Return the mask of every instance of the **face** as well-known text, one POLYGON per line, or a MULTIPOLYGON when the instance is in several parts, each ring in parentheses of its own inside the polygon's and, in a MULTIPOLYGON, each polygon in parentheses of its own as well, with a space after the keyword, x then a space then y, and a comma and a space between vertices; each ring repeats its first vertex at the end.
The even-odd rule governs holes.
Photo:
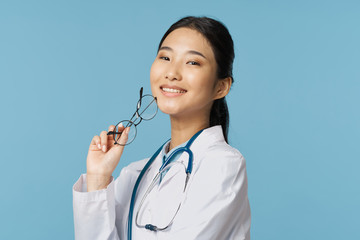
POLYGON ((179 28, 170 33, 163 42, 160 48, 157 56, 151 67, 150 77, 152 93, 157 99, 158 105, 161 111, 172 116, 194 116, 194 114, 209 114, 213 102, 217 97, 217 65, 213 51, 207 40, 197 31, 187 28, 179 28))

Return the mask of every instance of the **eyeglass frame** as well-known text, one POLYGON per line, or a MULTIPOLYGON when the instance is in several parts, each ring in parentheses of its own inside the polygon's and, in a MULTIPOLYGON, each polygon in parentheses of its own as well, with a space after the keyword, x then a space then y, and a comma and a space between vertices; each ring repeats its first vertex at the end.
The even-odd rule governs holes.
MULTIPOLYGON (((147 121, 152 119, 156 116, 158 109, 157 102, 157 98, 149 94, 143 95, 143 87, 141 87, 140 90, 140 97, 137 103, 137 108, 135 112, 130 119, 131 120, 123 120, 119 122, 115 125, 114 130, 107 133, 107 135, 113 135, 114 143, 114 145, 118 145, 123 146, 127 145, 133 142, 135 139, 137 135, 137 128, 136 128, 142 121, 143 120, 147 121), (134 125, 136 131, 133 140, 124 144, 119 143, 117 140, 119 140, 121 136, 122 132, 116 132, 116 129, 119 124, 126 121, 128 122, 132 125, 134 125), (141 117, 141 115, 155 100, 156 108, 155 114, 152 117, 148 119, 141 117), (142 113, 137 112, 140 110, 141 106, 141 102, 144 96, 145 97, 149 96, 153 98, 153 99, 145 108, 142 113), (115 139, 117 134, 121 135, 117 138, 119 139, 115 139), (139 122, 135 123, 139 118, 139 122), (132 120, 135 116, 137 117, 133 120, 132 120)), ((124 129, 130 126, 128 125, 123 127, 125 128, 124 129)))

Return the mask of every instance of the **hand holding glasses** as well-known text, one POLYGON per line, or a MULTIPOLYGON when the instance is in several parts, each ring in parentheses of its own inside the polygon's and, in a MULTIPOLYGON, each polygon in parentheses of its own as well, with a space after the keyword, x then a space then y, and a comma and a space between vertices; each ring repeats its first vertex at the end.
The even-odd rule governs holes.
POLYGON ((123 120, 116 124, 113 130, 108 132, 107 135, 113 135, 114 142, 115 146, 117 144, 123 146, 127 145, 134 141, 137 134, 137 130, 136 126, 140 124, 142 120, 150 120, 155 117, 158 109, 156 101, 157 99, 151 95, 147 94, 148 95, 143 95, 143 87, 141 87, 140 92, 140 97, 136 107, 136 111, 129 120, 123 120), (126 142, 120 142, 120 138, 123 131, 129 127, 128 137, 126 142))

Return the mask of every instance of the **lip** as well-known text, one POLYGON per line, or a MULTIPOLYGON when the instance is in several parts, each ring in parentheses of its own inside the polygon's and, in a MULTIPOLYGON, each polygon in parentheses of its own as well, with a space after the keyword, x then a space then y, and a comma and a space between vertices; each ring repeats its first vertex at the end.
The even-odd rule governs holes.
POLYGON ((164 95, 168 97, 176 97, 184 95, 187 91, 187 90, 180 87, 173 85, 169 85, 165 84, 160 86, 161 92, 164 95), (167 92, 163 90, 163 88, 167 88, 179 90, 180 91, 184 91, 182 92, 167 92))

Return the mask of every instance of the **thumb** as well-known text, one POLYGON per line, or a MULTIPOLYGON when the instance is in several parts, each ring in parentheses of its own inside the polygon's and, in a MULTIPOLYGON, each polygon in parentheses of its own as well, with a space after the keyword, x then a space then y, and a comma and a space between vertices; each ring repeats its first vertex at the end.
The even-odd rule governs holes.
POLYGON ((124 145, 127 143, 129 131, 130 131, 130 127, 127 127, 121 134, 121 136, 118 142, 119 144, 114 145, 107 153, 107 155, 106 159, 109 161, 108 164, 111 165, 115 164, 115 168, 118 163, 120 159, 124 149, 124 145))
POLYGON ((130 129, 130 127, 126 127, 124 131, 123 131, 119 140, 119 144, 123 146, 126 145, 126 144, 128 140, 130 129))

